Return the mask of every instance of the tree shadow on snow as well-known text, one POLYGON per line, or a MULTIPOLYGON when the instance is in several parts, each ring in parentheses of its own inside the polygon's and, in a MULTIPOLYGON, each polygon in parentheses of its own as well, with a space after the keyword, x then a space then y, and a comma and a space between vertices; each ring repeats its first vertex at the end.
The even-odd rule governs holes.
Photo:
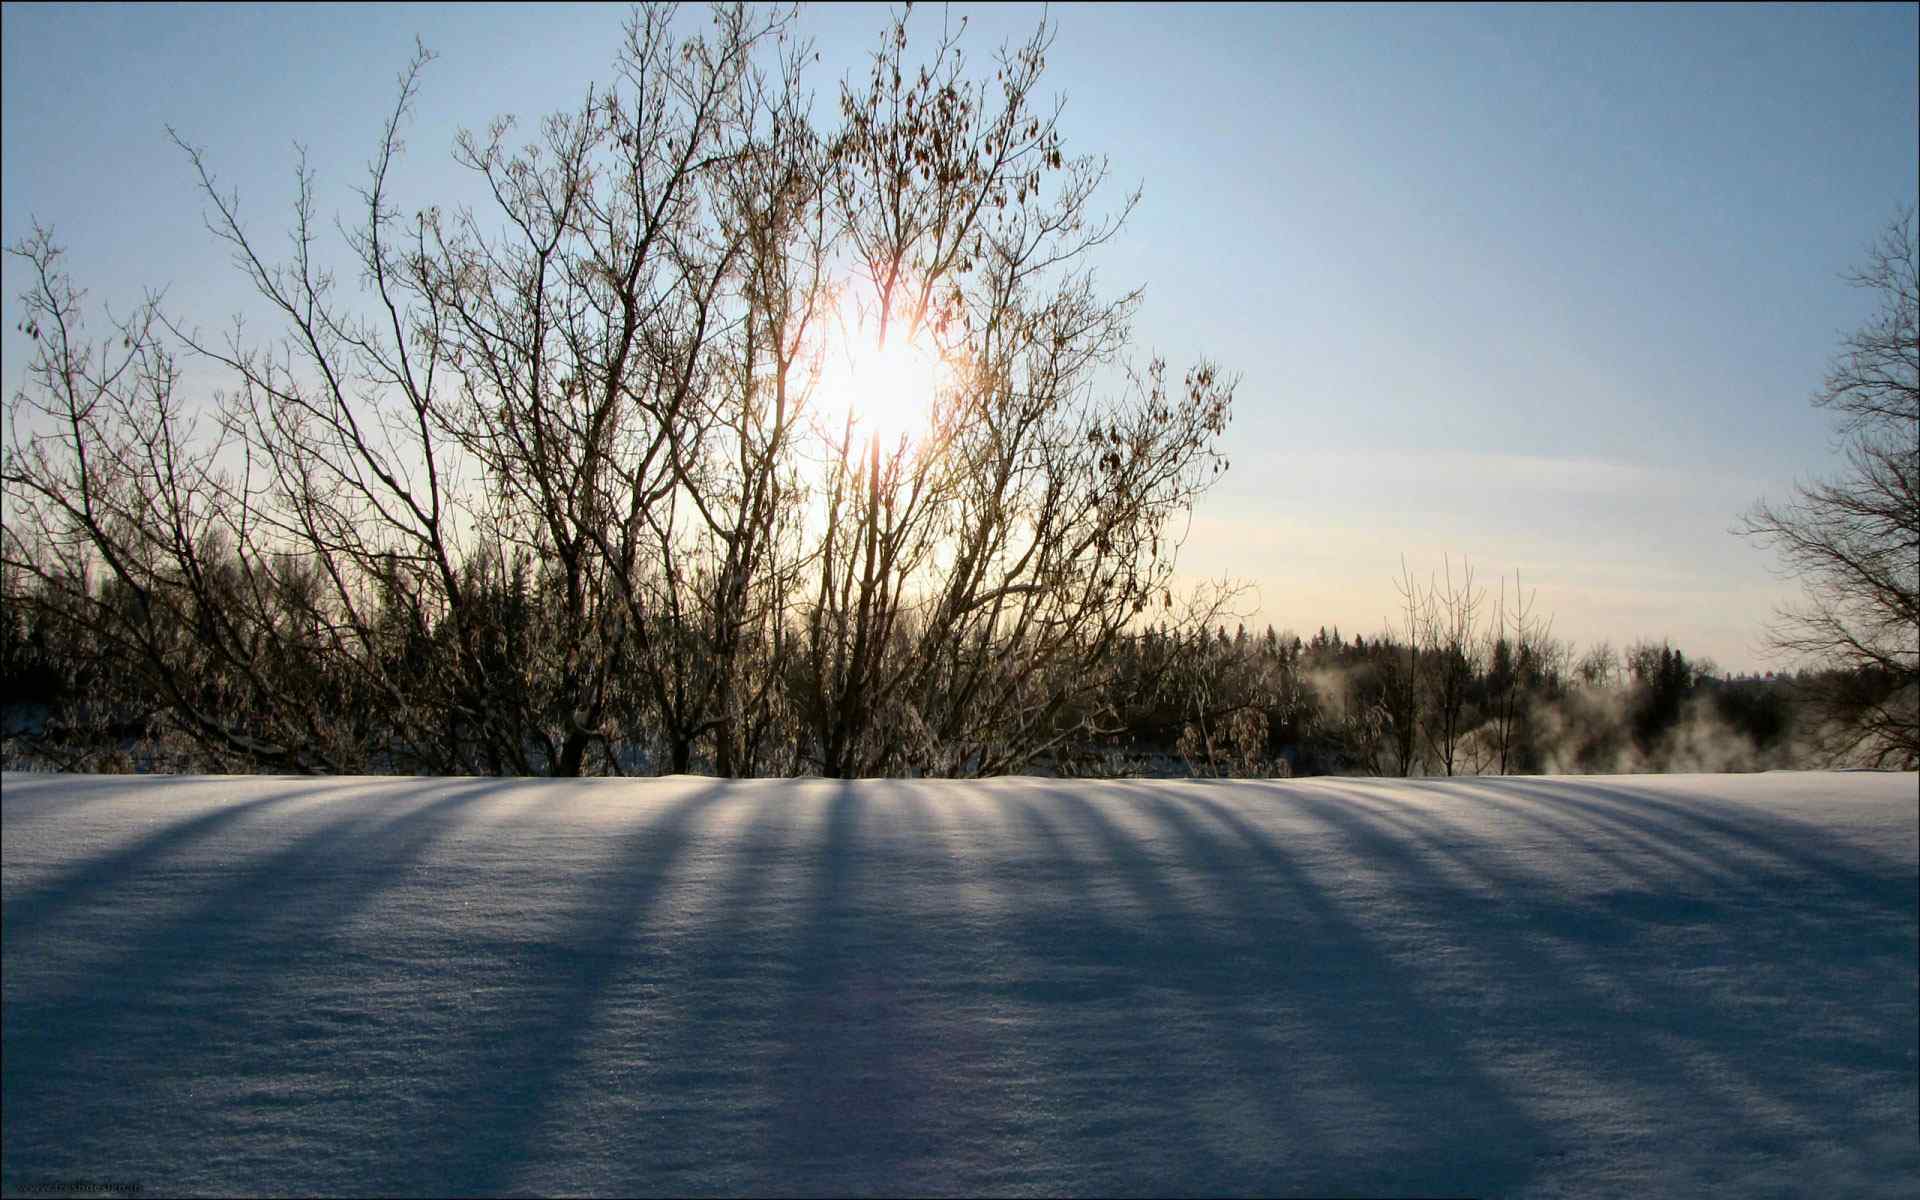
POLYGON ((1783 816, 1679 803, 1655 789, 1605 782, 1110 784, 1025 780, 968 784, 809 781, 550 784, 398 782, 364 796, 341 784, 298 784, 180 818, 9 893, 6 909, 6 1186, 30 1175, 141 1175, 154 1190, 420 1194, 1500 1194, 1579 1183, 1579 1171, 1633 1160, 1645 1185, 1688 1146, 1769 1166, 1814 1138, 1865 1179, 1873 1154, 1839 1116, 1865 1080, 1880 1131, 1913 1108, 1915 892, 1910 872, 1783 816), (173 1157, 122 1164, 129 1129, 173 1157), (304 803, 334 787, 346 803, 304 803))
MULTIPOLYGON (((222 1160, 222 1138, 261 1116, 246 1105, 214 1107, 193 1103, 200 1083, 214 1083, 230 1095, 258 1082, 264 1109, 302 1100, 283 1091, 304 1064, 330 1089, 342 1083, 324 1062, 301 1062, 300 1044, 353 1038, 378 1020, 379 1003, 364 995, 323 997, 304 985, 340 966, 329 942, 344 924, 397 883, 436 838, 459 822, 462 808, 490 790, 486 781, 422 791, 417 781, 380 784, 288 780, 283 790, 169 824, 124 849, 79 864, 9 904, 6 918, 5 1157, 9 1176, 94 1177, 123 1154, 126 1129, 160 1144, 209 1148, 184 1160, 210 1174, 155 1181, 157 1191, 233 1188, 237 1179, 300 1191, 301 1164, 275 1160, 270 1148, 222 1160), (174 878, 189 867, 171 858, 243 818, 284 821, 246 852, 195 861, 188 884, 174 878), (330 794, 348 803, 301 807, 297 801, 330 794), (87 958, 81 947, 109 947, 105 958, 87 958), (400 792, 370 800, 351 792, 400 792)), ((344 1160, 379 1147, 341 1147, 344 1160)), ((152 1165, 135 1162, 128 1169, 151 1177, 152 1165)))

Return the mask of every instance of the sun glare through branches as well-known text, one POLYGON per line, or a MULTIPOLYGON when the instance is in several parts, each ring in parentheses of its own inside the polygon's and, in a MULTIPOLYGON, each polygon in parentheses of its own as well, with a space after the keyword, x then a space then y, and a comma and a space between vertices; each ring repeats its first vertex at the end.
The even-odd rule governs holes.
POLYGON ((825 344, 821 347, 814 403, 822 431, 835 440, 850 430, 852 447, 876 438, 885 451, 920 442, 932 424, 936 397, 953 383, 953 370, 925 332, 895 319, 883 329, 877 317, 843 308, 828 324, 825 344))

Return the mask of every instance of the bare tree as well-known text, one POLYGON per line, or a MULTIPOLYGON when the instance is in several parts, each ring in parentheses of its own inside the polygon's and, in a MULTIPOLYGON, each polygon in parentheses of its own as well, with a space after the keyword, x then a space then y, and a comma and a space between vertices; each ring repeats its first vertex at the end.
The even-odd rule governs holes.
MULTIPOLYGON (((760 98, 750 88, 754 49, 784 31, 785 15, 719 9, 711 39, 674 40, 667 8, 646 8, 631 19, 615 85, 544 121, 535 144, 513 151, 505 118, 455 146, 492 201, 490 215, 397 207, 391 181, 426 52, 405 71, 345 242, 364 283, 361 302, 340 294, 320 252, 311 174, 301 162, 290 262, 272 263, 242 223, 237 196, 221 191, 202 151, 175 137, 198 171, 215 234, 282 322, 286 336, 269 348, 167 327, 190 351, 225 368, 239 384, 210 417, 216 435, 199 440, 156 337, 157 311, 122 338, 137 350, 128 368, 96 376, 96 394, 143 387, 165 404, 100 403, 67 387, 75 352, 58 339, 22 411, 66 422, 63 441, 34 433, 8 465, 9 553, 30 564, 62 544, 106 563, 157 620, 180 629, 256 692, 284 741, 244 736, 166 683, 181 666, 96 606, 101 631, 143 642, 168 704, 214 745, 240 745, 260 761, 334 770, 326 729, 296 727, 304 688, 271 688, 260 661, 287 639, 259 603, 284 559, 320 584, 305 616, 323 630, 327 663, 353 680, 359 705, 382 713, 381 743, 359 746, 360 762, 450 771, 579 774, 596 745, 612 769, 628 667, 652 682, 651 709, 687 724, 657 648, 694 623, 648 604, 638 582, 676 547, 670 514, 696 476, 682 456, 712 419, 706 396, 727 374, 720 343, 752 223, 717 219, 751 153, 760 98), (239 610, 210 604, 214 565, 238 571, 239 610), (531 585, 540 592, 535 619, 506 630, 502 608, 531 585)), ((35 314, 67 313, 72 300, 45 274, 35 314)), ((50 267, 50 238, 17 251, 50 267)))
POLYGON ((338 288, 303 158, 286 261, 270 258, 199 148, 174 137, 197 171, 213 231, 279 323, 268 345, 168 322, 156 299, 100 346, 88 345, 50 233, 15 248, 39 273, 24 320, 42 347, 29 387, 10 404, 3 566, 19 590, 139 667, 147 694, 219 761, 291 769, 575 774, 611 770, 642 744, 669 770, 984 773, 1009 770, 1109 720, 1106 680, 1116 640, 1169 588, 1180 520, 1216 474, 1234 383, 1205 362, 1174 383, 1161 362, 1129 370, 1124 353, 1137 294, 1101 296, 1089 263, 1133 205, 1095 211, 1106 163, 1062 154, 1055 118, 1035 101, 1051 30, 1003 52, 993 81, 968 74, 953 30, 921 67, 908 59, 905 19, 890 28, 867 81, 843 89, 839 129, 818 128, 800 77, 811 56, 787 11, 720 6, 703 36, 678 36, 671 7, 645 6, 629 19, 613 79, 518 142, 506 117, 455 143, 484 200, 477 208, 400 205, 396 169, 427 52, 406 69, 342 241, 360 292, 338 288), (894 444, 816 411, 829 314, 852 292, 874 317, 872 337, 922 340, 949 365, 923 434, 894 444), (191 354, 234 382, 210 402, 185 396, 172 354, 191 354))
POLYGON ((1104 160, 1063 157, 1053 113, 1031 108, 1052 32, 1043 25, 1026 43, 1002 53, 995 83, 968 80, 955 36, 945 37, 921 71, 903 62, 906 28, 897 22, 875 59, 867 86, 842 94, 849 127, 839 146, 838 201, 876 339, 928 337, 951 369, 919 440, 884 446, 875 434, 858 443, 850 422, 831 448, 833 459, 807 639, 808 700, 819 768, 827 775, 882 773, 989 774, 1007 771, 1103 725, 1099 702, 1117 638, 1156 597, 1168 603, 1177 519, 1225 465, 1214 444, 1225 426, 1234 384, 1204 362, 1170 385, 1162 362, 1115 377, 1138 293, 1106 300, 1095 291, 1088 255, 1115 235, 1134 198, 1104 219, 1091 206, 1107 171, 1104 160))
MULTIPOLYGON (((1423 614, 1428 609, 1427 593, 1413 576, 1403 557, 1401 578, 1395 583, 1401 602, 1405 656, 1394 652, 1384 663, 1380 701, 1364 728, 1384 734, 1391 773, 1401 777, 1411 776, 1418 762, 1418 740, 1422 714, 1422 647, 1427 640, 1423 614)), ((1395 639, 1390 630, 1386 641, 1391 647, 1395 639)))
POLYGON ((1576 677, 1587 687, 1598 689, 1610 689, 1618 686, 1622 679, 1622 668, 1619 655, 1610 641, 1603 640, 1592 645, 1579 659, 1574 669, 1576 677))
POLYGON ((1485 590, 1475 591, 1471 564, 1465 564, 1461 584, 1455 585, 1449 558, 1443 579, 1429 585, 1421 618, 1425 695, 1421 725, 1428 747, 1449 777, 1454 775, 1459 744, 1468 730, 1467 706, 1472 683, 1479 669, 1480 648, 1479 623, 1485 590))
POLYGON ((1847 277, 1850 283, 1877 293, 1880 307, 1871 321, 1846 339, 1814 404, 1834 412, 1846 469, 1835 478, 1800 485, 1785 503, 1759 502, 1737 529, 1770 547, 1803 586, 1803 601, 1781 611, 1769 634, 1773 650, 1786 660, 1824 671, 1804 683, 1804 694, 1824 723, 1820 730, 1829 759, 1912 769, 1920 764, 1920 283, 1920 245, 1916 244, 1914 211, 1909 209, 1890 224, 1870 250, 1866 265, 1847 277))
POLYGON ((1490 738, 1493 764, 1498 774, 1506 775, 1518 763, 1517 729, 1524 716, 1526 690, 1541 670, 1551 645, 1551 619, 1541 620, 1533 612, 1536 593, 1523 591, 1520 575, 1516 569, 1512 606, 1508 607, 1504 576, 1485 659, 1488 673, 1490 738))
POLYGON ((65 278, 50 231, 37 227, 31 238, 9 250, 33 270, 21 325, 36 345, 27 385, 7 403, 8 451, 0 476, 7 496, 3 554, 8 575, 33 582, 7 599, 34 606, 43 619, 72 626, 143 683, 148 694, 221 764, 236 760, 292 770, 337 770, 356 761, 322 710, 326 680, 300 652, 333 635, 325 613, 311 600, 311 578, 295 564, 258 555, 248 508, 217 468, 234 439, 219 428, 202 440, 180 391, 177 361, 162 345, 163 324, 155 296, 96 343, 84 335, 80 292, 65 278))

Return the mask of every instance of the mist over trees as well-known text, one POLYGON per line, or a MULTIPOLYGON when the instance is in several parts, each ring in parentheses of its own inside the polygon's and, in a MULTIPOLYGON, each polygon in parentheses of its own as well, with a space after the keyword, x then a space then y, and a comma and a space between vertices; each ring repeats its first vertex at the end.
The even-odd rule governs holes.
POLYGON ((1070 774, 1166 773, 1242 777, 1331 774, 1389 776, 1757 770, 1818 764, 1822 740, 1802 697, 1826 682, 1820 675, 1722 678, 1711 661, 1691 657, 1667 641, 1638 641, 1620 651, 1604 641, 1582 652, 1554 637, 1518 578, 1487 594, 1464 563, 1456 575, 1449 563, 1423 583, 1404 567, 1398 586, 1402 621, 1372 637, 1322 627, 1309 639, 1275 629, 1147 627, 1122 652, 1124 734, 1058 766, 1070 774))
POLYGON ((1746 516, 1740 530, 1775 551, 1787 572, 1802 581, 1803 601, 1782 611, 1770 634, 1773 649, 1783 660, 1827 669, 1805 699, 1823 715, 1827 755, 1881 766, 1920 767, 1920 246, 1910 208, 1891 222, 1847 281, 1876 295, 1877 310, 1868 323, 1845 340, 1814 403, 1834 414, 1844 466, 1838 476, 1799 485, 1786 501, 1760 501, 1746 516))

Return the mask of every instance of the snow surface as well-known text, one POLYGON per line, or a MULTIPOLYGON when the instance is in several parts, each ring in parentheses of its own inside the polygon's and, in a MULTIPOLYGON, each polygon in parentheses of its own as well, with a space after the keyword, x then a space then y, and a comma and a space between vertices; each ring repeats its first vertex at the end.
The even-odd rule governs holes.
POLYGON ((1500 780, 1102 783, 1024 779, 980 783, 4 777, 4 1148, 0 1187, 14 1195, 77 1180, 140 1183, 147 1194, 937 1194, 1915 1195, 1920 1192, 1920 780, 1908 773, 1500 780))

